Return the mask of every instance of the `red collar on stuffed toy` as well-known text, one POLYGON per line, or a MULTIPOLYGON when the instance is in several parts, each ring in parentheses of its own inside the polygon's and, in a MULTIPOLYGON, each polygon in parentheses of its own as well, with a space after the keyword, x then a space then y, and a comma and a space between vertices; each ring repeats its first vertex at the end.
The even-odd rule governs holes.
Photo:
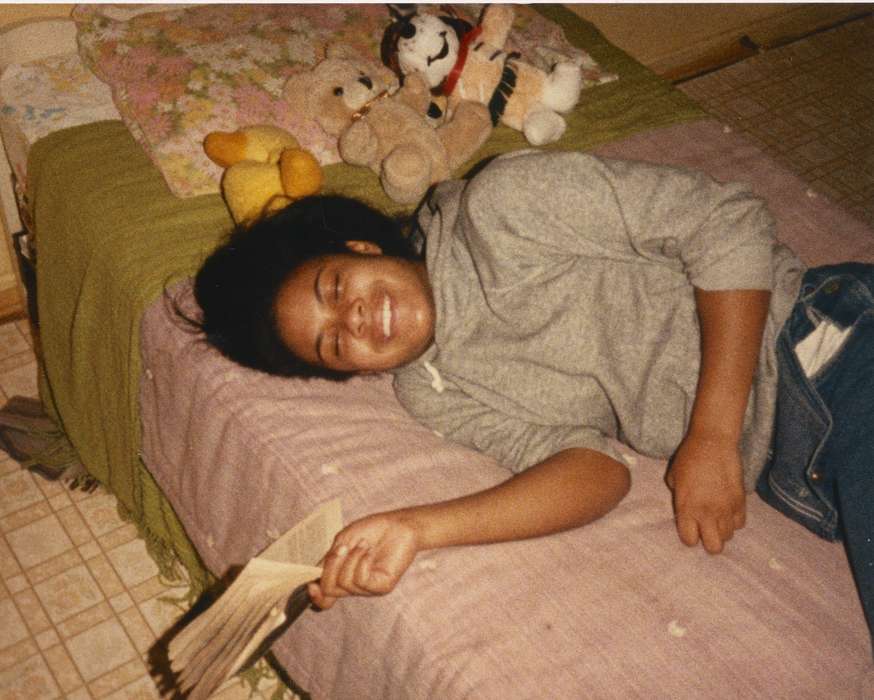
POLYGON ((453 67, 444 80, 440 89, 441 93, 446 96, 450 95, 454 89, 460 76, 467 58, 469 46, 482 32, 482 27, 481 25, 474 28, 463 36, 460 42, 458 57, 453 67))
POLYGON ((350 116, 352 121, 356 121, 367 115, 370 110, 375 103, 391 95, 387 89, 386 89, 371 98, 350 116))

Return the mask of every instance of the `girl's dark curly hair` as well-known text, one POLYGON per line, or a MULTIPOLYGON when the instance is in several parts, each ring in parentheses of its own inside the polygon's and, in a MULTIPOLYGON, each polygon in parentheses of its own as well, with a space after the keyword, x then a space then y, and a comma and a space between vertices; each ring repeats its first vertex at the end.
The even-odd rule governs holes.
POLYGON ((315 196, 302 199, 248 226, 236 226, 226 242, 209 255, 194 278, 194 295, 203 315, 196 323, 208 342, 228 358, 242 365, 279 376, 314 377, 342 380, 353 375, 310 365, 293 354, 282 342, 278 333, 274 310, 275 299, 284 281, 304 262, 325 255, 348 254, 347 241, 360 240, 377 244, 386 255, 412 260, 421 259, 404 230, 408 220, 391 218, 357 200, 339 196, 315 196))

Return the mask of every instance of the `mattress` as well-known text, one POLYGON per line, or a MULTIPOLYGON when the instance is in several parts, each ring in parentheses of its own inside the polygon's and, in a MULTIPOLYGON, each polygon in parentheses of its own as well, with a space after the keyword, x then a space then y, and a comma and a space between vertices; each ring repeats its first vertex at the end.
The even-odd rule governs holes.
MULTIPOLYGON (((97 121, 21 142, 29 148, 26 176, 39 253, 38 293, 44 366, 41 394, 91 473, 116 494, 166 568, 182 561, 198 590, 245 561, 320 503, 339 496, 347 520, 373 511, 467 493, 505 479, 506 472, 489 458, 448 442, 413 422, 396 403, 387 378, 359 378, 342 385, 271 378, 230 364, 202 342, 176 311, 192 311, 187 279, 231 224, 217 193, 183 199, 173 195, 152 162, 121 121, 97 121)), ((867 631, 841 548, 816 538, 751 496, 748 525, 720 558, 683 547, 676 536, 662 464, 631 453, 633 491, 613 513, 589 527, 539 540, 441 551, 420 556, 395 592, 381 599, 344 601, 329 612, 305 614, 273 648, 293 680, 317 698, 481 697, 486 698, 574 697, 622 698, 857 697, 871 661, 867 631)), ((603 39, 594 29, 560 8, 544 8, 565 27, 568 37, 620 78, 592 90, 570 118, 569 139, 560 145, 608 155, 701 167, 721 179, 746 179, 775 208, 781 236, 810 263, 874 258, 874 237, 868 228, 807 190, 801 182, 603 39)), ((325 186, 390 208, 370 173, 329 165, 325 186)), ((518 135, 501 130, 479 156, 525 145, 518 135)))
MULTIPOLYGON (((327 613, 302 618, 274 648, 293 678, 317 697, 408 698, 413 683, 416 697, 557 698, 617 698, 854 697, 870 657, 866 629, 842 548, 819 539, 750 496, 747 523, 720 558, 682 547, 677 537, 668 493, 662 479, 665 464, 620 449, 632 465, 632 491, 614 512, 591 526, 543 540, 421 554, 397 589, 384 600, 346 600, 327 613), (372 652, 391 648, 388 659, 372 652)), ((175 508, 208 567, 218 572, 260 550, 326 498, 340 497, 347 519, 415 503, 439 501, 492 486, 508 476, 493 460, 441 439, 409 418, 395 400, 388 378, 359 378, 346 385, 270 378, 229 364, 184 331, 166 304, 155 304, 145 314, 142 333, 145 379, 141 386, 144 461, 175 508), (192 443, 190 435, 212 436, 192 443)), ((719 123, 704 121, 650 130, 594 149, 602 155, 697 167, 723 180, 745 179, 768 201, 779 222, 778 235, 810 263, 874 259, 872 231, 836 207, 811 196, 804 184, 719 123)), ((185 284, 174 295, 185 300, 185 284)))

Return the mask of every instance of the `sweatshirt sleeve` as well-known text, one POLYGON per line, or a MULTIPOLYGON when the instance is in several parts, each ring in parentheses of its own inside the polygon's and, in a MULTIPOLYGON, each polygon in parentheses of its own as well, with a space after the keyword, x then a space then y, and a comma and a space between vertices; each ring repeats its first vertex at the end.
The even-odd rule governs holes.
POLYGON ((479 264, 484 283, 500 285, 499 275, 525 274, 524 266, 573 256, 598 258, 606 261, 663 264, 685 275, 692 285, 706 290, 729 289, 771 289, 771 259, 775 241, 775 223, 763 200, 753 195, 748 187, 737 183, 721 184, 702 172, 636 162, 603 159, 579 152, 548 152, 528 151, 496 159, 470 182, 462 209, 461 231, 479 264), (515 266, 507 266, 508 256, 516 260, 515 266))
POLYGON ((418 421, 446 438, 491 456, 507 469, 518 473, 565 449, 574 447, 591 449, 623 462, 623 458, 604 434, 594 428, 583 426, 552 426, 529 423, 503 414, 475 400, 447 381, 441 381, 441 391, 437 391, 432 384, 433 378, 420 361, 396 373, 394 380, 394 390, 401 405, 418 421))

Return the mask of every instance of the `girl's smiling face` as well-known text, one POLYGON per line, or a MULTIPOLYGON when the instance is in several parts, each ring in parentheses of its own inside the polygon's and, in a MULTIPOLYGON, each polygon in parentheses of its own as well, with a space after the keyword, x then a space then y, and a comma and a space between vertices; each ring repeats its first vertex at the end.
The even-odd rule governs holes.
POLYGON ((303 264, 289 276, 280 288, 274 307, 277 327, 281 339, 296 356, 310 364, 342 372, 362 373, 386 371, 402 366, 418 358, 433 341, 435 314, 433 297, 424 263, 382 255, 380 249, 372 243, 352 241, 348 245, 352 253, 319 257, 303 264))

